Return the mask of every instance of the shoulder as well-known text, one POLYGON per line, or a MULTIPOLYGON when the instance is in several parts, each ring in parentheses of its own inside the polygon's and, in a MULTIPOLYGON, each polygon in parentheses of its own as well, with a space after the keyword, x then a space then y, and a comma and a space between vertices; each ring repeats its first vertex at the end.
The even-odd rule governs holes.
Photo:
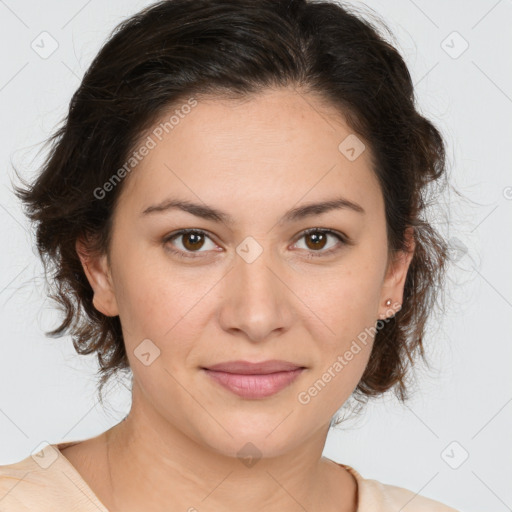
POLYGON ((366 480, 366 486, 372 486, 375 492, 379 495, 382 502, 385 506, 383 512, 400 510, 404 512, 460 512, 455 509, 438 501, 416 493, 408 489, 387 484, 374 480, 366 480))
POLYGON ((0 511, 5 512, 47 512, 58 510, 70 510, 74 511, 91 510, 88 497, 84 494, 80 480, 70 466, 64 460, 57 446, 48 444, 45 448, 17 462, 5 465, 0 465, 0 511))
POLYGON ((36 504, 34 500, 37 495, 41 495, 47 484, 50 473, 45 473, 42 468, 36 461, 32 455, 18 462, 5 465, 0 465, 0 510, 7 512, 22 512, 31 510, 36 504))
POLYGON ((395 512, 399 510, 402 512, 460 512, 452 507, 404 488, 388 484, 372 479, 363 478, 355 469, 349 466, 341 464, 346 469, 354 476, 358 484, 358 507, 357 512, 395 512))

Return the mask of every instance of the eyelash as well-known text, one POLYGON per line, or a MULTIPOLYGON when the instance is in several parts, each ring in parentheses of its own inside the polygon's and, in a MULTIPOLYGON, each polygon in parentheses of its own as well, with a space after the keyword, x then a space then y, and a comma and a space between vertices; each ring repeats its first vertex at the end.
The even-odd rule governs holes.
MULTIPOLYGON (((310 228, 301 233, 297 240, 298 241, 309 234, 316 233, 331 235, 338 239, 342 245, 352 245, 351 240, 345 235, 328 229, 314 228, 310 228)), ((197 234, 204 235, 211 239, 207 232, 199 229, 183 229, 171 234, 163 239, 164 246, 166 245, 174 239, 182 235, 191 234, 197 234)), ((322 257, 329 256, 342 248, 340 247, 336 247, 325 251, 309 251, 309 258, 322 257)), ((201 256, 191 255, 195 252, 186 252, 172 248, 172 246, 167 246, 167 250, 181 258, 197 258, 201 256)), ((196 251, 199 252, 206 252, 204 251, 196 251)))

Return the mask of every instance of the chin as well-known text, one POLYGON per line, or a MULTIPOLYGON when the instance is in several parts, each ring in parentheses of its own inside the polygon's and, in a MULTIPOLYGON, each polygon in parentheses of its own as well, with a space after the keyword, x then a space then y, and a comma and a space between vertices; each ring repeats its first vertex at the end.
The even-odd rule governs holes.
MULTIPOLYGON (((292 413, 288 416, 282 413, 262 416, 255 413, 253 414, 239 412, 238 417, 231 418, 215 416, 217 420, 224 428, 215 421, 216 429, 209 428, 204 432, 197 432, 201 438, 199 442, 209 449, 223 456, 240 458, 242 462, 253 459, 279 457, 296 448, 303 445, 309 434, 316 429, 311 425, 311 430, 292 413)), ((281 410, 292 411, 292 407, 287 408, 281 410)), ((210 427, 210 423, 201 425, 210 427)))

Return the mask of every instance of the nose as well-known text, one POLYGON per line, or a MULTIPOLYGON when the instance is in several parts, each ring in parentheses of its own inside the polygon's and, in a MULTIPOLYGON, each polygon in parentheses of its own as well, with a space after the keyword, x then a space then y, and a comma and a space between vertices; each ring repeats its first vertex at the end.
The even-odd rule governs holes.
POLYGON ((219 320, 221 326, 225 331, 242 336, 253 342, 260 342, 288 330, 293 323, 294 317, 292 300, 293 294, 287 284, 285 267, 272 257, 270 249, 264 249, 260 244, 259 248, 253 243, 239 248, 231 270, 223 281, 223 299, 220 305, 219 320))

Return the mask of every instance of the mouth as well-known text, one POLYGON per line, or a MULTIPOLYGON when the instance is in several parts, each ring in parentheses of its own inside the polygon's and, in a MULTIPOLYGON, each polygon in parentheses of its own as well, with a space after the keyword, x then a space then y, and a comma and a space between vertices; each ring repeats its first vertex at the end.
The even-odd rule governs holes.
POLYGON ((232 361, 201 368, 207 375, 224 388, 241 397, 247 399, 259 399, 268 397, 277 393, 291 384, 305 369, 307 368, 287 361, 272 360, 258 363, 253 363, 246 361, 232 361))

